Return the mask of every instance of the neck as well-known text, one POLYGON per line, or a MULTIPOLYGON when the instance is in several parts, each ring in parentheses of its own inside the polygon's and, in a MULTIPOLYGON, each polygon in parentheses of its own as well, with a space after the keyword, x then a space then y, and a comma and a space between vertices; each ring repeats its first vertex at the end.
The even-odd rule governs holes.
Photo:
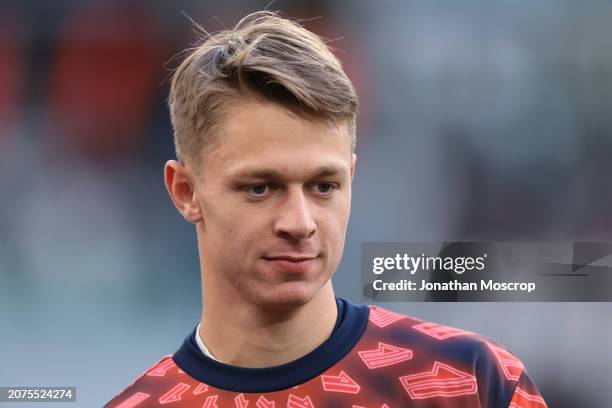
POLYGON ((331 334, 337 318, 337 308, 331 282, 329 280, 312 300, 303 305, 279 309, 268 309, 240 303, 232 305, 229 314, 226 299, 214 299, 214 296, 204 297, 204 305, 199 335, 215 358, 226 364, 242 367, 261 368, 281 365, 295 360, 311 352, 325 341, 331 334))

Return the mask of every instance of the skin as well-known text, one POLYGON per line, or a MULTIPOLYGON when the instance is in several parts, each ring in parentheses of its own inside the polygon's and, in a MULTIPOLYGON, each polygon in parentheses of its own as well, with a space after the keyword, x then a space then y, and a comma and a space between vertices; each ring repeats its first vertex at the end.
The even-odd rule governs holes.
POLYGON ((165 183, 171 198, 179 212, 196 227, 203 287, 203 306, 200 335, 214 357, 228 364, 244 367, 269 367, 290 362, 312 351, 330 336, 337 317, 337 312, 331 278, 341 259, 351 204, 351 184, 355 169, 356 156, 352 152, 350 139, 346 127, 302 118, 273 103, 249 100, 234 103, 221 128, 218 140, 206 153, 199 172, 172 159, 165 164, 165 183))

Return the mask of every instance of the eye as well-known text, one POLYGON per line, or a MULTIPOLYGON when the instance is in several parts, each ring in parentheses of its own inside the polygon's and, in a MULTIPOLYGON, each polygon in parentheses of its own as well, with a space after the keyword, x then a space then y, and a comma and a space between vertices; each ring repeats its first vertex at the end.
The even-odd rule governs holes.
POLYGON ((256 185, 250 186, 246 189, 248 193, 254 196, 262 196, 266 194, 270 189, 270 186, 266 184, 260 184, 256 185))
POLYGON ((317 183, 313 186, 315 193, 322 195, 328 195, 334 191, 337 187, 337 186, 331 183, 317 183))

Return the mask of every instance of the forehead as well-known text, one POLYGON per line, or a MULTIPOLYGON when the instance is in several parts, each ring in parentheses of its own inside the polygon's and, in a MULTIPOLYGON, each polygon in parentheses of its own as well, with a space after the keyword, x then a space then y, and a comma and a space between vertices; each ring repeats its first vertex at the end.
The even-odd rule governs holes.
POLYGON ((263 167, 287 174, 323 168, 341 170, 350 168, 352 152, 350 137, 346 125, 338 125, 322 120, 311 120, 297 115, 275 104, 248 100, 244 102, 239 102, 229 108, 221 125, 214 145, 203 162, 207 172, 222 170, 224 174, 232 174, 252 170, 259 170, 263 167))

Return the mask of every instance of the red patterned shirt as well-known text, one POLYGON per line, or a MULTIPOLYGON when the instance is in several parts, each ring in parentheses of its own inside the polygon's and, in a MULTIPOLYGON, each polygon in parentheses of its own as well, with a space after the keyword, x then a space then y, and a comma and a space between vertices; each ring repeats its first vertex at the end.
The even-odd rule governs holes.
POLYGON ((491 340, 470 332, 420 320, 373 306, 356 305, 338 298, 338 321, 329 339, 309 354, 288 364, 267 368, 241 368, 220 363, 204 355, 196 344, 195 329, 175 354, 162 359, 105 406, 109 408, 188 407, 206 408, 417 408, 454 408, 465 407, 508 408, 546 408, 546 404, 527 374, 521 361, 503 347, 491 340))

